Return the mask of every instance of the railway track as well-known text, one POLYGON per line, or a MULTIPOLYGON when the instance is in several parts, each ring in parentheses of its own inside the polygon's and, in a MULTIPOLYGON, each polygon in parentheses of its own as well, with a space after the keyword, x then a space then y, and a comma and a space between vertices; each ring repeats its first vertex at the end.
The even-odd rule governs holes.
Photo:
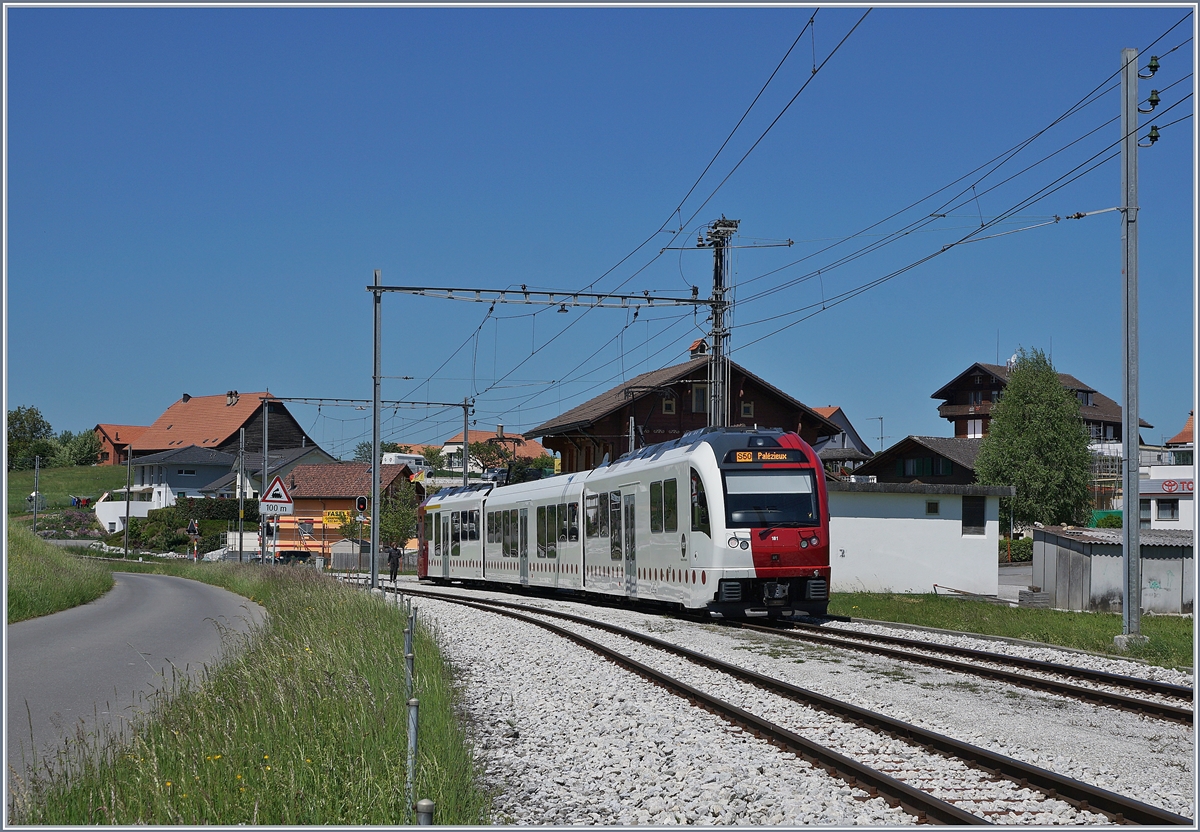
POLYGON ((1188 725, 1193 724, 1194 711, 1191 705, 1194 691, 1190 687, 962 647, 912 639, 843 630, 824 630, 815 625, 794 624, 792 630, 740 622, 725 625, 767 633, 780 637, 873 654, 995 680, 1188 725), (1031 672, 1021 674, 1003 666, 1019 667, 1031 672), (1083 687, 1078 682, 1086 682, 1104 687, 1083 687), (1186 700, 1189 705, 1172 704, 1186 700))
POLYGON ((987 824, 991 818, 1020 822, 1050 812, 1061 815, 1063 802, 1078 813, 1076 822, 1191 825, 1191 819, 1133 799, 886 716, 839 701, 638 632, 572 614, 488 599, 465 599, 444 593, 404 589, 404 594, 448 602, 515 618, 565 637, 822 768, 851 785, 880 796, 923 821, 956 824, 987 824), (780 699, 774 710, 787 713, 783 725, 759 713, 766 708, 762 694, 742 695, 743 706, 702 689, 715 686, 710 679, 702 686, 676 677, 700 672, 735 678, 780 699), (845 730, 876 734, 869 762, 835 751, 813 738, 830 730, 830 716, 851 726, 845 730), (655 655, 670 654, 679 665, 695 666, 704 670, 672 674, 632 656, 628 641, 638 642, 655 655), (608 645, 546 618, 603 631, 624 641, 608 645), (880 742, 878 734, 891 739, 880 742))

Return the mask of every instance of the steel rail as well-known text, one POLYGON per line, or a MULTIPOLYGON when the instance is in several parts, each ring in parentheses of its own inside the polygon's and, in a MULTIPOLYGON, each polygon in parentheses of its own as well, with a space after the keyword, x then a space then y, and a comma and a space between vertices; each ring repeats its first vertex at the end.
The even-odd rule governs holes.
POLYGON ((515 605, 457 598, 436 593, 415 593, 405 588, 404 593, 447 602, 508 617, 541 627, 586 648, 697 705, 736 724, 816 765, 850 785, 882 797, 891 805, 900 807, 920 820, 957 825, 990 825, 988 821, 899 780, 869 767, 676 679, 575 632, 504 607, 515 605))
MULTIPOLYGON (((1194 714, 1193 709, 1143 699, 1113 692, 1098 690, 1051 679, 1030 676, 1003 669, 865 643, 857 640, 841 638, 841 633, 820 633, 772 628, 741 622, 733 622, 731 626, 758 631, 796 640, 802 640, 932 666, 951 671, 988 678, 1019 686, 1048 692, 1166 720, 1192 725, 1194 714)), ((1072 669, 1061 665, 1051 665, 1056 673, 1067 674, 1072 669)), ((1005 657, 998 654, 984 654, 988 661, 1003 661, 1005 657)), ((917 649, 923 649, 921 641, 907 645, 917 649)))
POLYGON ((1086 668, 1080 668, 1039 660, 954 645, 948 645, 901 637, 837 629, 829 630, 818 625, 794 620, 793 625, 796 629, 811 630, 834 636, 866 641, 873 641, 986 661, 991 661, 1043 672, 1066 675, 1099 683, 1152 693, 1170 698, 1193 700, 1194 692, 1193 687, 1086 668))
MULTIPOLYGON (((531 607, 493 599, 467 600, 437 592, 419 591, 406 588, 403 593, 488 609, 500 607, 495 611, 527 618, 516 611, 521 610, 590 626, 684 657, 700 665, 716 669, 854 723, 913 743, 964 762, 975 768, 1042 792, 1051 798, 1063 800, 1082 810, 1104 813, 1119 823, 1158 825, 1194 825, 1192 819, 1058 773, 850 704, 647 635, 573 614, 531 607)), ((633 660, 615 653, 614 662, 638 664, 633 660)), ((528 620, 557 632, 562 629, 536 619, 528 620)), ((567 638, 588 640, 569 631, 563 631, 567 638)), ((965 813, 976 823, 986 822, 971 813, 965 813)), ((613 651, 597 645, 606 656, 612 657, 613 651)))

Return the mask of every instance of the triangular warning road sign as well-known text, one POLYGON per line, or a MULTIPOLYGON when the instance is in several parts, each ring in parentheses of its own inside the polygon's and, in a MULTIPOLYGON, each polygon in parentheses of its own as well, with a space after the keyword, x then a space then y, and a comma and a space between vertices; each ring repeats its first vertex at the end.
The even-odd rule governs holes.
POLYGON ((280 476, 276 475, 273 479, 261 498, 260 502, 292 505, 293 501, 284 484, 280 476))

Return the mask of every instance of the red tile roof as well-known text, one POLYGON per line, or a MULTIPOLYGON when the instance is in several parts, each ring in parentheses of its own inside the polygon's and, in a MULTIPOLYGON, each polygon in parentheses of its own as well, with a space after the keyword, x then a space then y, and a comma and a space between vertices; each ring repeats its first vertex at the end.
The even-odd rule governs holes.
POLYGON ((102 423, 95 427, 104 433, 111 441, 121 444, 135 442, 148 428, 147 426, 125 425, 121 425, 102 423))
MULTIPOLYGON (((501 443, 502 447, 509 448, 515 447, 517 458, 533 459, 546 454, 545 448, 534 439, 526 439, 519 434, 504 432, 504 438, 509 441, 501 443)), ((487 442, 491 439, 497 439, 496 431, 480 430, 468 430, 468 443, 487 442)), ((455 445, 462 445, 462 431, 452 437, 446 440, 444 444, 455 445)))
MULTIPOLYGON (((296 466, 287 476, 284 481, 293 499, 352 499, 358 496, 369 496, 371 491, 370 466, 365 462, 336 462, 327 464, 308 464, 296 466)), ((381 465, 380 470, 380 491, 386 491, 400 475, 408 476, 411 472, 406 465, 381 465)))
POLYGON ((1184 428, 1174 437, 1167 441, 1167 445, 1185 445, 1194 443, 1194 411, 1190 411, 1184 428))
POLYGON ((236 433, 262 406, 260 398, 270 393, 239 393, 235 402, 230 405, 226 394, 210 396, 185 396, 168 408, 134 443, 134 451, 140 453, 168 450, 193 445, 200 447, 217 447, 236 433))
POLYGON ((828 420, 841 409, 837 406, 828 406, 826 407, 813 407, 812 410, 813 410, 828 420))

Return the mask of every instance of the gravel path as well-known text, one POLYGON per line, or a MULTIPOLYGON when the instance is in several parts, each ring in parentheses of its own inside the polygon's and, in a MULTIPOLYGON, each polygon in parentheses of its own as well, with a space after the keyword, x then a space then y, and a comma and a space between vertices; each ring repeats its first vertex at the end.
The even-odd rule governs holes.
MULTIPOLYGON (((496 791, 494 823, 566 825, 609 824, 895 825, 912 823, 910 816, 862 793, 620 669, 559 638, 502 617, 416 598, 419 619, 436 629, 444 651, 463 679, 463 692, 487 784, 496 791)), ((520 599, 522 603, 602 618, 793 683, 1193 817, 1194 742, 1189 728, 934 669, 776 639, 770 635, 545 599, 520 599)), ((1147 674, 1145 666, 1069 652, 984 641, 987 649, 1013 648, 1045 661, 1081 663, 1114 672, 1147 674)), ((1098 822, 1067 807, 1019 820, 1041 824, 1098 822)), ((876 740, 880 753, 909 753, 887 739, 876 740)), ((1163 670, 1154 678, 1190 684, 1190 677, 1163 670)), ((958 764, 935 757, 947 774, 958 764)), ((506 593, 471 593, 516 600, 506 593)))

